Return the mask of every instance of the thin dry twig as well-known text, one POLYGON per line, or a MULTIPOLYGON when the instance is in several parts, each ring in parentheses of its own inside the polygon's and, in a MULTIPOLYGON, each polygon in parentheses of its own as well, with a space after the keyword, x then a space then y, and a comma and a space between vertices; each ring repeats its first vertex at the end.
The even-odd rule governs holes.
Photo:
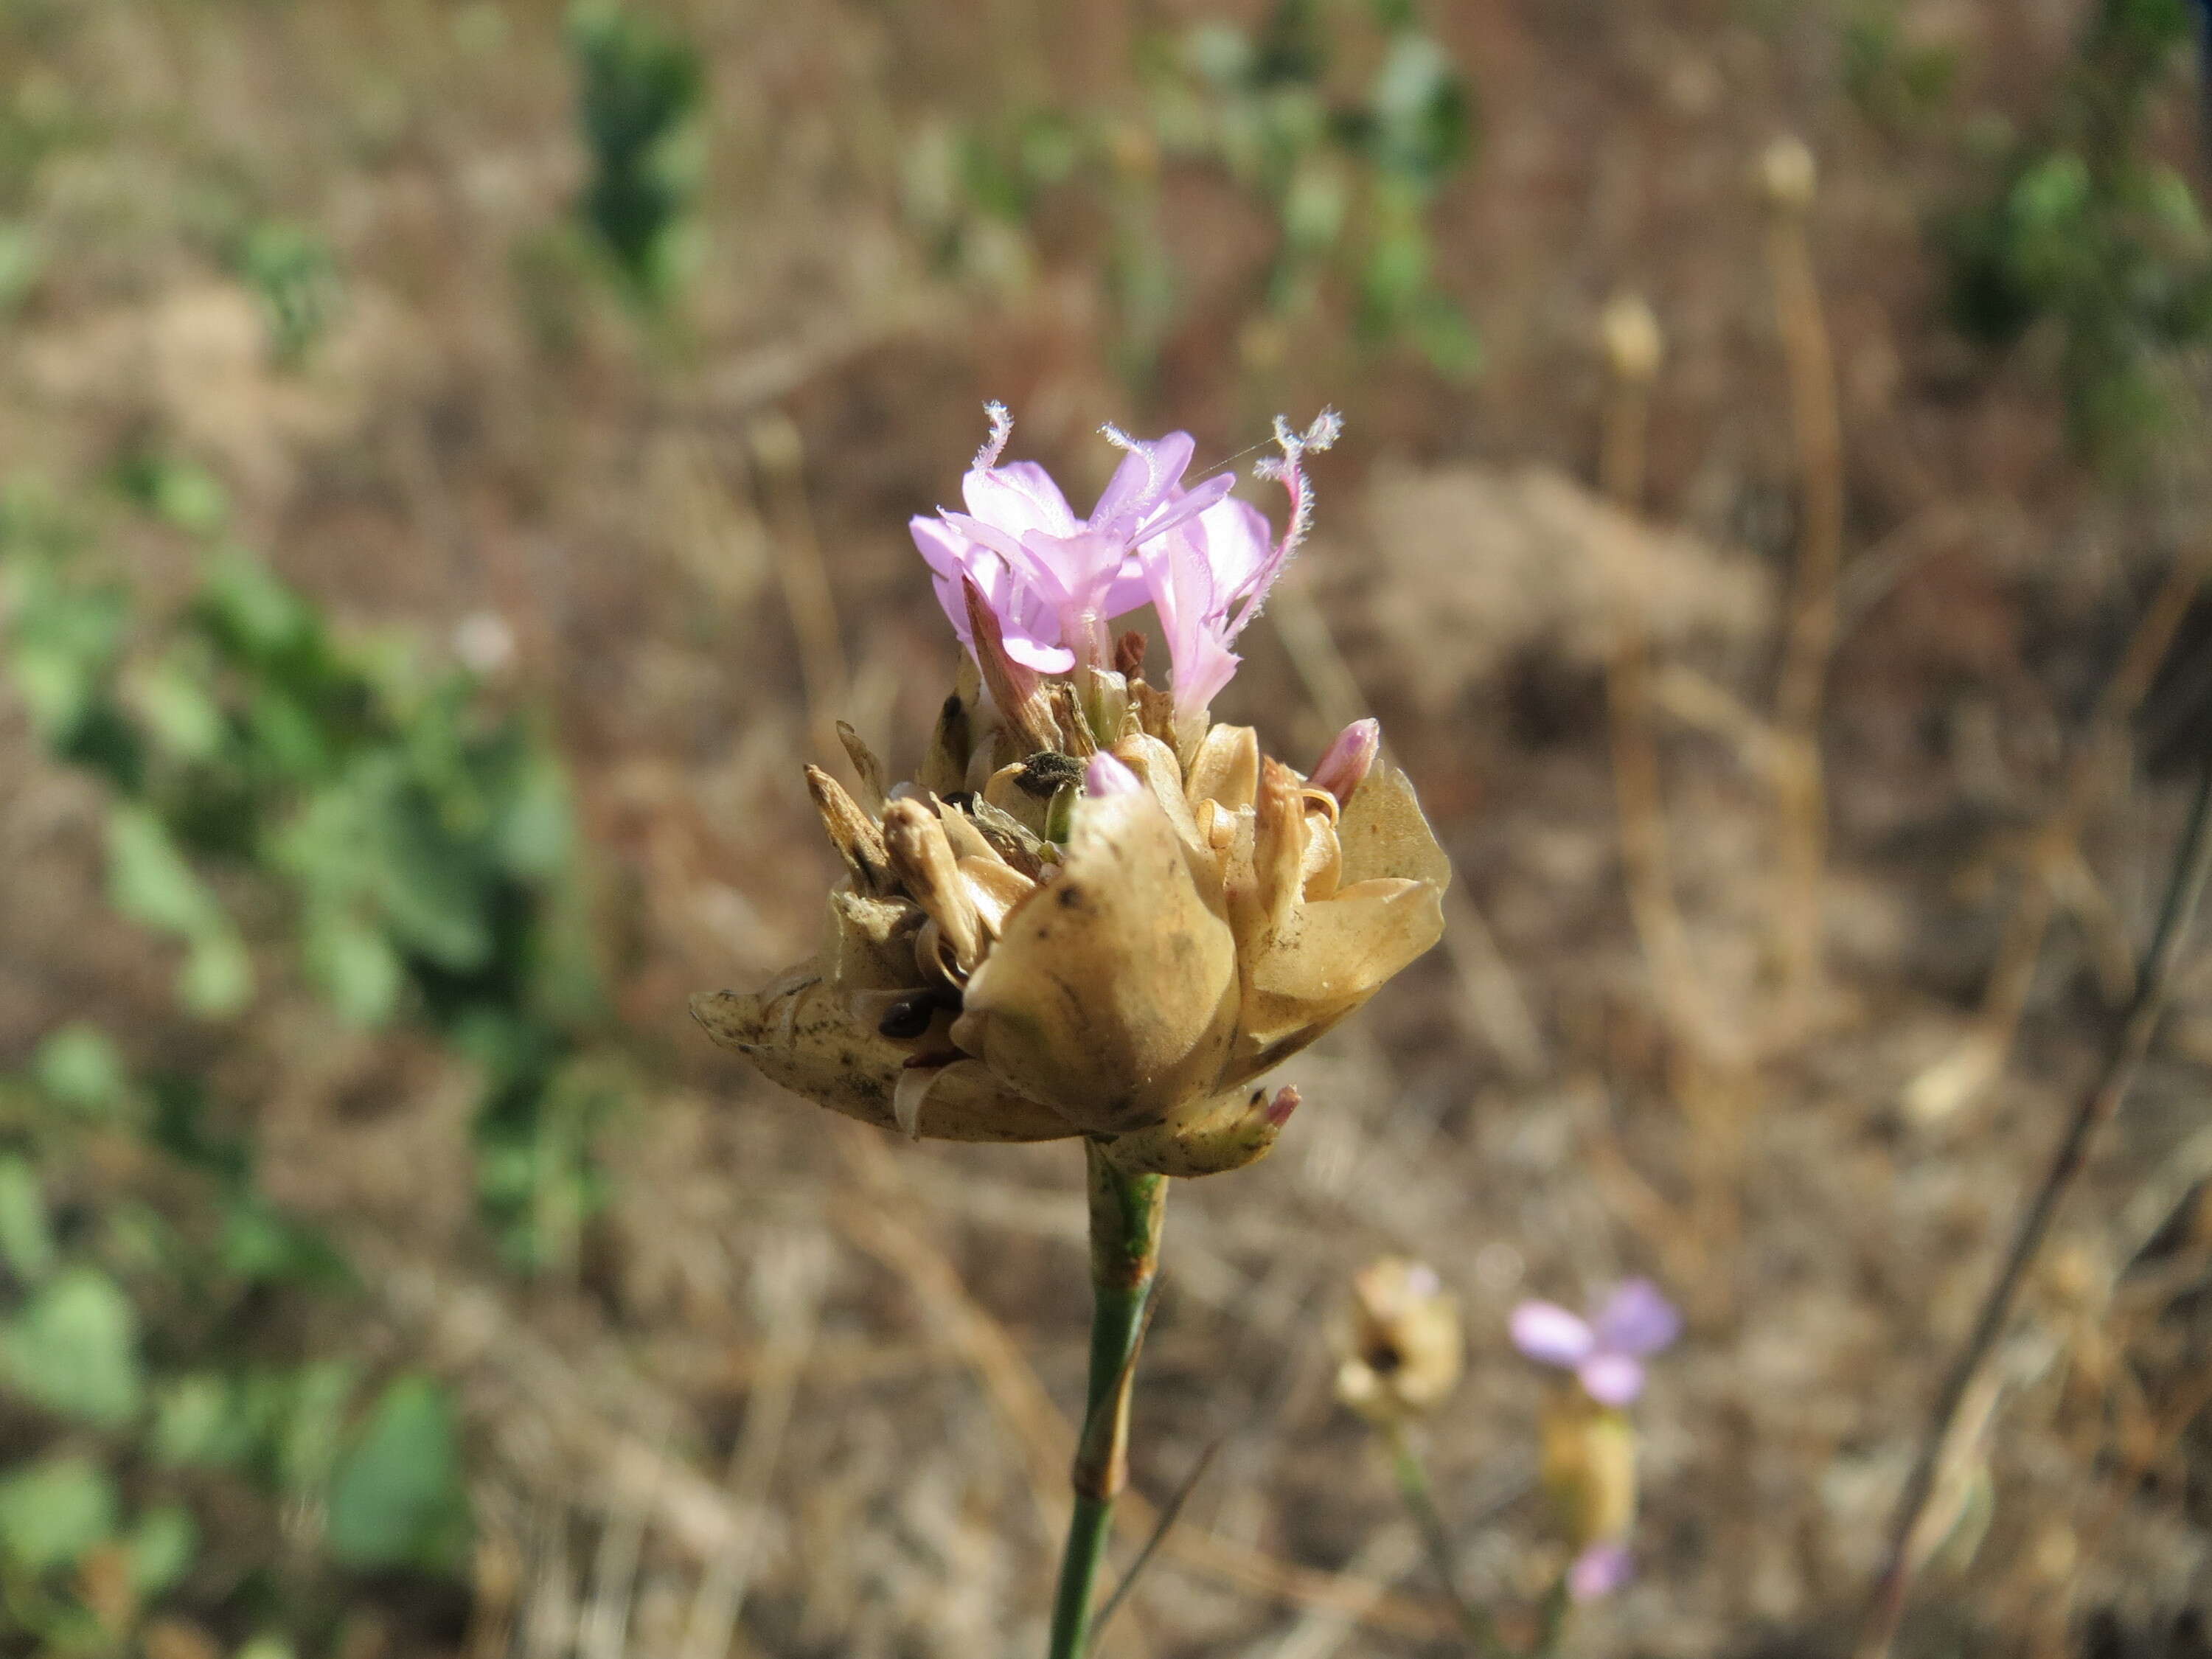
POLYGON ((2021 1284, 2045 1243, 2058 1209, 2083 1169, 2096 1131, 2118 1114, 2166 1006, 2172 973, 2212 863, 2212 756, 2206 757, 2152 943, 2145 955, 2133 1004, 2114 1036, 2102 1074, 2073 1115, 2047 1174, 2024 1212, 2013 1243, 1985 1298, 1968 1340, 1944 1382, 1898 1509, 1884 1565, 1859 1636, 1858 1659, 1884 1659, 1894 1638, 1911 1587, 1911 1545, 1932 1493, 1938 1456, 1981 1366, 2008 1323, 2021 1284))
POLYGON ((2069 761, 2056 807, 2021 844, 2022 890, 2006 927, 1974 1026, 1954 1049, 1913 1079, 1905 1091, 1906 1109, 1922 1120, 1941 1119, 1968 1103, 2002 1073, 2027 1005, 2037 966, 2062 896, 2072 896, 2076 909, 2089 894, 2102 895, 2086 877, 2079 846, 2090 814, 2105 794, 2104 787, 2130 722, 2148 692, 2204 578, 2207 556, 2200 550, 2177 560, 2133 631, 2069 761))
POLYGON ((1094 1642, 1122 1603, 1177 1521, 1189 1497, 1211 1467, 1226 1441, 1226 1435, 1215 1437, 1202 1451, 1188 1474, 1160 1510, 1158 1522, 1115 1588, 1090 1621, 1090 1634, 1094 1642))
POLYGON ((1833 360, 1806 222, 1811 196, 1810 157, 1804 157, 1802 191, 1793 175, 1802 147, 1791 151, 1786 140, 1766 161, 1772 202, 1766 248, 1789 383, 1801 494, 1800 538, 1790 614, 1776 696, 1776 721, 1784 763, 1777 775, 1781 901, 1777 906, 1775 944, 1784 1024, 1802 1024, 1817 992, 1822 951, 1821 881, 1826 854, 1826 804, 1818 732, 1822 697, 1838 626, 1837 588, 1843 546, 1844 502, 1842 441, 1833 360))

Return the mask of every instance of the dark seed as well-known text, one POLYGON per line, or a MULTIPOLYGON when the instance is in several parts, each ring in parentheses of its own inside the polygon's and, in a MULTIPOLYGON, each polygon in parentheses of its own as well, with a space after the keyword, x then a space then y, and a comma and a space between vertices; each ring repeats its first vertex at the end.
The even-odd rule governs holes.
POLYGON ((921 1037, 929 1028, 936 1009, 936 1000, 926 992, 902 999, 889 1008, 878 1024, 879 1035, 895 1041, 910 1041, 921 1037))

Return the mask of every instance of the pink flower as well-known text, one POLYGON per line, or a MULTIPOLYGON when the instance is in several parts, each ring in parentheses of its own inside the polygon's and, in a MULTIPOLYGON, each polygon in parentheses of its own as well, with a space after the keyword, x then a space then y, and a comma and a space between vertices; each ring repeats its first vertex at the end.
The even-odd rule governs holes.
POLYGON ((1293 433, 1281 416, 1275 422, 1275 436, 1283 455, 1255 468, 1255 474, 1281 481, 1291 498, 1291 518, 1283 537, 1276 542, 1263 515, 1247 503, 1219 498, 1186 517, 1170 533, 1152 537, 1137 552, 1143 580, 1161 621, 1170 655, 1176 706, 1180 715, 1202 713, 1233 674, 1241 659, 1229 648, 1255 616, 1310 525, 1311 499, 1301 463, 1306 452, 1328 448, 1341 431, 1340 417, 1326 410, 1303 434, 1293 433))
POLYGON ((1515 1309, 1510 1320, 1511 1340, 1523 1354, 1539 1362, 1573 1370, 1589 1396, 1604 1406, 1620 1407, 1637 1399, 1645 1382, 1643 1358, 1669 1346, 1680 1333, 1680 1316, 1650 1280, 1635 1278, 1617 1287, 1592 1320, 1588 1322, 1553 1303, 1526 1300, 1515 1309))
POLYGON ((1181 482, 1196 447, 1189 434, 1177 431, 1152 443, 1131 439, 1109 427, 1105 434, 1127 453, 1087 519, 1078 520, 1050 475, 1034 462, 1000 462, 1012 423, 1002 404, 992 404, 992 434, 962 483, 965 513, 941 511, 934 520, 917 515, 909 525, 916 546, 930 567, 939 602, 963 644, 973 649, 962 580, 972 581, 1001 625, 1007 656, 1028 668, 1048 674, 1069 672, 1078 662, 1103 666, 1111 653, 1108 622, 1145 604, 1148 590, 1136 556, 1140 547, 1208 511, 1225 495, 1234 480, 1222 474, 1185 490, 1181 482))

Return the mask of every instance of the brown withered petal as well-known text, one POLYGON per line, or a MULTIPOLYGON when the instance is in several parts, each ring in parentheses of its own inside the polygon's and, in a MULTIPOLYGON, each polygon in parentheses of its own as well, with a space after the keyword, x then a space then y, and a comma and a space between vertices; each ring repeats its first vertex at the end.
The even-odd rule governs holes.
MULTIPOLYGON (((810 963, 756 994, 703 994, 691 999, 693 1016, 716 1042, 744 1055, 769 1079, 821 1105, 884 1129, 897 1128, 894 1095, 912 1049, 884 1037, 856 1017, 847 997, 821 977, 810 963)), ((921 1130, 933 1138, 977 1142, 1024 1142, 1067 1138, 1077 1131, 1048 1109, 997 1084, 981 1066, 948 1066, 930 1089, 919 1121, 921 1130)))
POLYGON ((835 727, 860 785, 858 803, 871 815, 880 816, 888 792, 883 765, 878 758, 848 722, 839 721, 835 727))
POLYGON ((916 800, 902 799, 890 803, 884 813, 883 835, 891 870, 904 889, 939 927, 960 969, 970 970, 981 955, 983 943, 974 900, 962 876, 945 830, 934 813, 916 800))
POLYGON ((1254 727, 1215 725, 1199 744, 1187 781, 1187 792, 1191 801, 1209 799, 1231 810, 1255 804, 1261 763, 1257 734, 1254 727))
POLYGON ((1231 1045, 1237 1008, 1237 970, 1234 941, 1223 913, 1201 893, 1183 842, 1148 792, 1085 801, 1058 873, 1007 915, 1000 939, 971 978, 952 1038, 1015 1090, 1059 1111, 1070 1123, 1097 1133, 1117 1133, 1146 1127, 1212 1090, 1231 1045))
POLYGON ((1002 629, 996 616, 972 580, 963 582, 976 662, 1001 717, 1017 740, 1018 759, 1042 750, 1060 749, 1060 736, 1050 708, 1049 696, 1036 672, 1014 661, 1005 653, 1002 629))
POLYGON ((864 812, 836 780, 820 768, 809 764, 804 769, 807 787, 833 844, 861 887, 874 892, 888 891, 887 861, 884 839, 872 816, 864 812))
POLYGON ((957 865, 985 928, 995 937, 1002 932, 1006 915, 1035 888, 1036 883, 1018 872, 994 854, 989 858, 963 857, 957 865))

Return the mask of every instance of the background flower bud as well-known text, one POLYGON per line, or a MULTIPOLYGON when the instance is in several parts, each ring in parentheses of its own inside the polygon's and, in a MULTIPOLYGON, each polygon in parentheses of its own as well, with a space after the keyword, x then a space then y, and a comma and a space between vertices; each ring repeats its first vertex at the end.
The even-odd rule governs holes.
POLYGON ((1385 1256, 1354 1276, 1347 1316, 1336 1333, 1340 1359, 1336 1389, 1340 1401, 1375 1422, 1392 1422, 1427 1411, 1452 1392, 1462 1372, 1463 1345, 1457 1304, 1426 1263, 1385 1256))

